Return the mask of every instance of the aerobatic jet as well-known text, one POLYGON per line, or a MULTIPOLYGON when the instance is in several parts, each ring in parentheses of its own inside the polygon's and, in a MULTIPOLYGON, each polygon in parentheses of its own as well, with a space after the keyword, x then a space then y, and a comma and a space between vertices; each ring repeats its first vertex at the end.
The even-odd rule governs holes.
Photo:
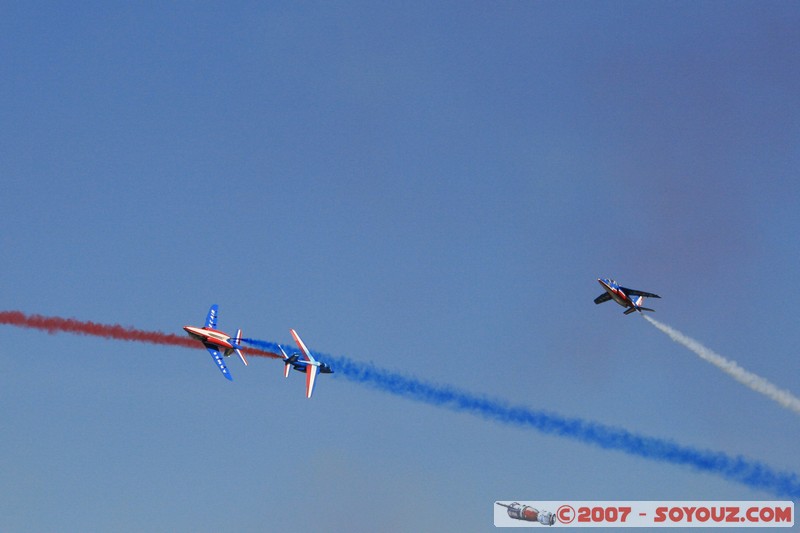
POLYGON ((627 315, 636 311, 647 311, 653 312, 655 310, 641 306, 644 298, 660 298, 660 296, 655 294, 623 287, 619 285, 616 281, 609 279, 597 279, 606 292, 600 295, 594 300, 595 304, 600 304, 608 301, 612 299, 620 305, 629 308, 623 313, 627 315), (635 300, 631 297, 638 297, 635 300))
POLYGON ((214 304, 209 309, 205 324, 202 328, 191 326, 186 326, 183 328, 189 335, 202 343, 213 357, 215 362, 225 378, 232 381, 233 379, 223 360, 221 353, 226 357, 236 352, 246 366, 247 362, 242 351, 241 341, 242 333, 241 329, 238 330, 235 339, 225 333, 216 329, 217 323, 218 306, 214 304))
POLYGON ((287 355, 282 346, 279 347, 283 355, 284 367, 284 376, 288 377, 290 368, 294 368, 295 370, 306 374, 306 394, 307 398, 311 398, 315 383, 317 373, 334 373, 329 365, 314 358, 294 329, 290 329, 291 334, 303 354, 297 354, 287 355))

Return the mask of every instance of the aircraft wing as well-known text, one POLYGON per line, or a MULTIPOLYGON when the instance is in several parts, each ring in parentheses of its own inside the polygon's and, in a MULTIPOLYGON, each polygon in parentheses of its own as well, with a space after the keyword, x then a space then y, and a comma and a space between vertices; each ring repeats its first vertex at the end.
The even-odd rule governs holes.
POLYGON ((289 329, 296 343, 306 358, 306 360, 313 363, 315 360, 295 330, 289 329))
POLYGON ((316 361, 295 330, 289 329, 296 343, 305 356, 306 361, 298 361, 298 363, 306 363, 306 392, 307 398, 311 398, 313 391, 318 371, 318 366, 316 361))
POLYGON ((633 296, 640 296, 652 298, 660 298, 660 296, 655 294, 622 287, 619 288, 628 295, 633 296))
POLYGON ((611 295, 607 292, 605 292, 593 300, 595 304, 599 304, 603 303, 612 299, 611 295))
POLYGON ((318 368, 316 365, 307 365, 306 370, 306 390, 307 398, 311 398, 312 395, 318 368))
POLYGON ((217 325, 218 304, 213 304, 210 308, 207 315, 204 327, 208 329, 216 329, 217 325))
POLYGON ((214 359, 218 367, 226 379, 233 381, 232 377, 223 360, 219 352, 214 345, 204 343, 205 346, 214 359))

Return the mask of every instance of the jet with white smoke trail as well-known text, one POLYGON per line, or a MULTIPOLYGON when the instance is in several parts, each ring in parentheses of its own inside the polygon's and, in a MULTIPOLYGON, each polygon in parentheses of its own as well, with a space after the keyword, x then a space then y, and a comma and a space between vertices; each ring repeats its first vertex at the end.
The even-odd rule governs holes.
POLYGON ((712 364, 751 389, 766 396, 786 408, 800 415, 800 399, 787 390, 779 388, 764 378, 744 369, 736 363, 718 354, 689 337, 671 327, 643 314, 645 319, 658 329, 667 335, 674 341, 690 350, 704 360, 712 364))
POLYGON ((646 311, 654 312, 653 309, 641 306, 645 298, 661 298, 656 294, 628 288, 620 286, 615 280, 598 278, 598 281, 606 292, 594 299, 595 304, 600 304, 612 300, 624 307, 629 308, 623 313, 627 315, 636 311, 641 312, 646 311), (635 299, 632 297, 639 297, 635 299))

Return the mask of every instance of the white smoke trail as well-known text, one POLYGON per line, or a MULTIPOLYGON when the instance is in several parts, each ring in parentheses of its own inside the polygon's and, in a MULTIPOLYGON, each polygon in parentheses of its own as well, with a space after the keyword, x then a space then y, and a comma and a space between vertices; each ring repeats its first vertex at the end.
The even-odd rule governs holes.
POLYGON ((668 335, 671 339, 687 348, 706 361, 714 365, 731 376, 737 381, 777 402, 784 407, 800 415, 800 399, 788 391, 780 388, 765 379, 742 368, 735 362, 727 359, 678 331, 648 316, 643 314, 644 318, 658 329, 668 335))

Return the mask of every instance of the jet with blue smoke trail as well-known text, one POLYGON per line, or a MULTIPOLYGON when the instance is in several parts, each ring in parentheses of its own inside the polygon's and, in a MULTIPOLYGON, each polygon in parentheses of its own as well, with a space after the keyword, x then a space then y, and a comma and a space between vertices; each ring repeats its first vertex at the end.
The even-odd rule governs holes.
MULTIPOLYGON (((578 418, 571 418, 523 406, 510 405, 502 400, 478 396, 452 386, 435 384, 379 368, 369 363, 360 363, 347 358, 316 354, 317 358, 329 360, 337 369, 337 375, 354 382, 385 392, 435 406, 472 414, 486 419, 547 434, 560 436, 609 450, 617 450, 627 454, 665 463, 686 466, 698 471, 711 473, 726 479, 778 495, 800 498, 800 476, 793 472, 778 471, 761 462, 740 456, 732 456, 722 452, 703 450, 678 444, 670 440, 638 434, 624 429, 578 418)), ((242 339, 246 343, 271 352, 281 348, 275 343, 254 339, 242 339)))
POLYGON ((300 338, 294 329, 290 329, 291 334, 303 354, 297 354, 287 355, 282 346, 277 345, 283 355, 284 365, 284 377, 288 377, 290 368, 306 374, 306 394, 307 398, 311 398, 314 388, 317 373, 333 373, 331 367, 326 363, 316 360, 300 338))

